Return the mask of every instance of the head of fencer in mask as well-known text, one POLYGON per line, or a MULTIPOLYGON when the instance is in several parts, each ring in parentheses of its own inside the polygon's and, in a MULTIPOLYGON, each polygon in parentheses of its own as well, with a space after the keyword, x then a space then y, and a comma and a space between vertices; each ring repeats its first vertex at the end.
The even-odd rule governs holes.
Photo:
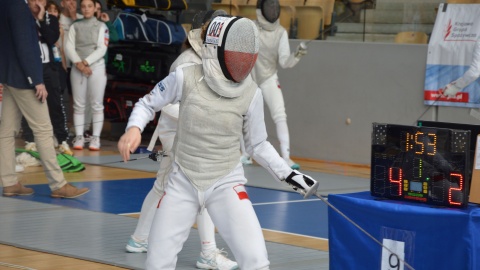
POLYGON ((269 27, 267 26, 270 24, 278 24, 278 20, 280 15, 280 5, 278 0, 258 0, 257 2, 256 11, 257 15, 257 19, 261 26, 269 27))
POLYGON ((208 23, 203 38, 202 59, 205 79, 210 87, 216 92, 222 96, 229 97, 233 97, 241 95, 243 86, 252 80, 250 74, 257 59, 259 48, 258 30, 256 26, 250 19, 239 17, 231 17, 217 16, 208 23))

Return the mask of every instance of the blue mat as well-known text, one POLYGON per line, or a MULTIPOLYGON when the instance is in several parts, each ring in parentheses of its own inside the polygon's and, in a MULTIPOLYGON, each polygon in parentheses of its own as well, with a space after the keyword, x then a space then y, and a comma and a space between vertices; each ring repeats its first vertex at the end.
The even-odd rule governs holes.
MULTIPOLYGON (((328 238, 327 206, 318 199, 312 198, 305 201, 298 193, 253 187, 246 187, 249 197, 253 204, 262 228, 267 229, 324 238, 328 238), (304 213, 315 213, 309 216, 304 213), (281 213, 291 213, 287 216, 281 213)), ((116 180, 74 183, 76 187, 88 187, 92 191, 76 199, 56 199, 50 197, 50 190, 47 184, 37 185, 28 185, 36 190, 33 196, 19 196, 18 199, 86 210, 115 214, 127 214, 140 212, 144 198, 153 186, 154 178, 144 178, 140 179, 116 180)))

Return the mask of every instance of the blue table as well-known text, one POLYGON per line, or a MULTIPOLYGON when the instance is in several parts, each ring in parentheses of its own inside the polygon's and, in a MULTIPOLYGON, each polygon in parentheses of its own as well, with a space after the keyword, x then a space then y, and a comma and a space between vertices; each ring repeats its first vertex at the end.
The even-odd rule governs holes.
MULTIPOLYGON (((371 196, 369 191, 349 194, 329 195, 329 202, 383 244, 398 244, 392 249, 396 254, 398 249, 404 251, 404 260, 415 269, 480 270, 480 208, 475 204, 471 204, 465 209, 441 208, 419 203, 393 200, 384 200, 371 196)), ((329 240, 330 270, 341 269, 369 270, 376 269, 389 269, 385 264, 396 266, 398 262, 385 248, 382 255, 382 247, 330 207, 328 211, 329 225, 329 240)), ((390 269, 409 269, 408 267, 400 268, 390 267, 390 269)))

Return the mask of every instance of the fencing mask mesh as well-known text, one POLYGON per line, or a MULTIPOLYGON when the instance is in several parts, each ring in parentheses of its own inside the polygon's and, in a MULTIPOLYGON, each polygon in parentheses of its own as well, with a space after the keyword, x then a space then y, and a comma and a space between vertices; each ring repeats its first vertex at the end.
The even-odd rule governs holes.
POLYGON ((217 45, 217 58, 223 74, 228 79, 237 83, 242 82, 250 73, 257 59, 259 47, 258 32, 256 25, 250 19, 239 17, 215 17, 210 23, 207 29, 205 40, 205 44, 217 45))
POLYGON ((279 18, 280 14, 280 5, 278 0, 258 0, 257 3, 257 9, 260 9, 263 16, 268 22, 273 23, 279 18))

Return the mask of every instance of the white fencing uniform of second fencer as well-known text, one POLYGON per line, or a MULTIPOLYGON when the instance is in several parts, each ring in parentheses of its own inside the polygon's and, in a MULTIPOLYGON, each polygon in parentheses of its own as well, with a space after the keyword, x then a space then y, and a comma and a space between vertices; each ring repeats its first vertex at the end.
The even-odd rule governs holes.
POLYGON ((168 174, 172 166, 171 152, 177 128, 179 105, 178 103, 176 104, 169 104, 162 109, 161 115, 157 126, 158 136, 160 139, 165 156, 161 157, 160 166, 159 170, 157 172, 156 179, 152 188, 147 195, 142 205, 140 217, 132 237, 137 241, 146 242, 148 238, 158 202, 163 195, 167 180, 168 174))
POLYGON ((80 62, 83 60, 87 61, 92 72, 90 76, 86 76, 75 67, 72 67, 71 75, 74 115, 73 119, 74 121, 76 136, 83 136, 85 117, 85 108, 86 104, 90 104, 92 111, 92 118, 93 124, 92 135, 98 137, 100 136, 103 127, 104 115, 104 110, 103 101, 107 79, 104 57, 108 47, 109 35, 108 29, 106 25, 95 17, 74 22, 70 28, 65 46, 65 52, 68 58, 74 63, 80 62))
MULTIPOLYGON (((153 150, 153 146, 157 139, 156 134, 162 145, 162 149, 166 155, 162 158, 155 182, 152 190, 148 193, 142 206, 141 214, 133 236, 138 241, 147 241, 156 208, 159 200, 164 193, 164 189, 167 183, 168 172, 170 171, 172 162, 171 156, 171 152, 177 128, 179 109, 179 103, 174 104, 169 104, 162 109, 156 130, 149 146, 149 150, 153 150)), ((192 47, 182 52, 170 67, 170 72, 174 71, 178 66, 184 67, 195 64, 201 64, 201 59, 193 48, 196 45, 192 45, 192 47)), ((197 219, 197 223, 201 222, 207 226, 206 230, 211 231, 214 240, 214 228, 212 222, 203 222, 197 219)), ((191 44, 195 43, 191 37, 197 32, 202 30, 200 29, 189 31, 189 38, 191 44)), ((205 214, 202 217, 209 215, 205 214)), ((210 240, 212 237, 208 237, 210 240)))
POLYGON ((258 58, 252 71, 252 77, 262 91, 265 102, 269 108, 272 119, 276 125, 278 138, 280 142, 281 154, 283 158, 290 159, 290 143, 287 122, 287 116, 285 110, 284 100, 277 74, 279 64, 283 68, 292 68, 299 62, 300 58, 295 52, 290 52, 289 40, 287 32, 280 24, 278 20, 273 23, 268 22, 263 16, 259 8, 257 10, 257 20, 255 21, 259 30, 260 48, 258 58))

